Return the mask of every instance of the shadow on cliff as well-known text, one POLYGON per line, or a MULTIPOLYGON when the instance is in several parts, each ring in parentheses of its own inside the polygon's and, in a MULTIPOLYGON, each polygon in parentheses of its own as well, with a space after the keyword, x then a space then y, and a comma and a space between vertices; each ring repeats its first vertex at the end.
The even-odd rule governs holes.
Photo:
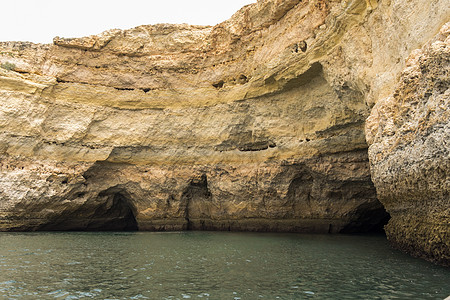
POLYGON ((74 210, 63 213, 56 218, 44 225, 40 226, 38 230, 43 231, 134 231, 138 230, 138 225, 135 216, 135 210, 132 205, 128 193, 123 189, 117 187, 113 187, 98 194, 97 198, 87 201, 82 205, 78 207, 74 210))
POLYGON ((67 179, 60 184, 66 185, 66 191, 63 198, 62 196, 59 201, 50 201, 47 207, 47 212, 44 216, 41 207, 34 208, 33 212, 41 224, 36 225, 32 230, 43 231, 133 231, 138 230, 138 224, 136 218, 137 211, 130 190, 134 187, 133 183, 119 184, 116 177, 117 171, 116 167, 103 162, 97 162, 75 180, 67 179))

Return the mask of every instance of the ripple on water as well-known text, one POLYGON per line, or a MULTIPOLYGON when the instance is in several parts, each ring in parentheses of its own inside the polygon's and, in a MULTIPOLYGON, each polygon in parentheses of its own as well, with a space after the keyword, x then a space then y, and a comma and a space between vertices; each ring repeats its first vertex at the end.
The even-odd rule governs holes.
POLYGON ((418 299, 443 299, 450 294, 450 271, 409 257, 389 248, 384 237, 344 236, 319 236, 288 234, 264 234, 189 232, 185 233, 119 233, 55 233, 9 234, 2 237, 0 248, 0 298, 41 298, 80 299, 84 298, 105 299, 207 299, 360 299, 389 298, 418 299))

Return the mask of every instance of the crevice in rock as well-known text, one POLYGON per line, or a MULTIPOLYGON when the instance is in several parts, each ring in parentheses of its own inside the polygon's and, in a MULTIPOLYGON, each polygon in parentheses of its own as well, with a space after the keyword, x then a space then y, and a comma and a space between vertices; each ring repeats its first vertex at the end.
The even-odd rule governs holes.
MULTIPOLYGON (((117 87, 106 85, 98 85, 92 84, 88 82, 78 81, 71 81, 62 79, 57 77, 56 80, 57 83, 79 84, 83 85, 92 86, 97 86, 109 88, 112 88, 118 91, 131 91, 140 90, 144 92, 144 93, 148 93, 149 91, 156 90, 155 88, 133 88, 121 87, 117 87)), ((27 72, 22 72, 25 73, 29 73, 27 72)))
POLYGON ((267 150, 269 147, 272 148, 276 147, 276 144, 274 142, 268 141, 262 141, 258 142, 249 143, 242 145, 238 146, 238 150, 241 151, 245 152, 248 151, 258 151, 267 150))
POLYGON ((68 81, 62 79, 58 77, 56 77, 56 82, 59 83, 70 83, 72 82, 68 81))
POLYGON ((182 205, 185 209, 184 213, 184 217, 187 223, 186 230, 190 230, 197 229, 205 230, 209 229, 205 227, 205 223, 200 221, 200 228, 193 227, 192 219, 199 219, 203 216, 204 217, 202 210, 203 210, 208 206, 207 203, 211 201, 212 195, 208 187, 207 176, 204 174, 199 177, 192 179, 189 184, 184 191, 181 197, 181 201, 182 205))
POLYGON ((252 120, 247 120, 247 122, 243 122, 243 124, 239 124, 229 127, 229 137, 218 145, 217 144, 214 148, 215 151, 228 151, 237 150, 245 152, 248 151, 259 151, 266 150, 269 148, 273 148, 277 146, 275 142, 263 133, 255 134, 252 130, 248 130, 248 127, 252 120))
POLYGON ((122 88, 114 87, 114 89, 122 91, 132 91, 135 89, 133 88, 122 88))
MULTIPOLYGON (((316 131, 315 133, 318 139, 319 138, 327 138, 331 136, 336 136, 345 132, 353 128, 363 128, 364 124, 364 120, 358 120, 354 122, 349 122, 342 124, 338 124, 332 125, 329 127, 325 129, 316 131)), ((306 139, 307 142, 310 139, 306 139)))

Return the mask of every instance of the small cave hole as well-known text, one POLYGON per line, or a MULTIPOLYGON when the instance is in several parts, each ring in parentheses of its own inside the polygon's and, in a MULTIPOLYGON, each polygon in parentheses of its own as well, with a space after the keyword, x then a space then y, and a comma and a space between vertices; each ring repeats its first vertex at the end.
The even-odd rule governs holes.
POLYGON ((292 53, 299 53, 299 51, 306 52, 307 48, 307 44, 306 41, 302 41, 300 42, 295 44, 291 46, 292 53))
POLYGON ((216 88, 217 89, 219 89, 223 87, 225 83, 223 80, 221 80, 217 82, 212 84, 212 86, 216 88))
POLYGON ((306 41, 302 41, 298 43, 298 47, 302 52, 306 52, 307 48, 307 44, 306 41))
POLYGON ((244 84, 248 82, 248 80, 247 76, 246 76, 242 74, 241 74, 238 79, 238 81, 240 84, 244 84))
POLYGON ((69 82, 58 77, 56 77, 56 82, 59 83, 67 83, 69 82))

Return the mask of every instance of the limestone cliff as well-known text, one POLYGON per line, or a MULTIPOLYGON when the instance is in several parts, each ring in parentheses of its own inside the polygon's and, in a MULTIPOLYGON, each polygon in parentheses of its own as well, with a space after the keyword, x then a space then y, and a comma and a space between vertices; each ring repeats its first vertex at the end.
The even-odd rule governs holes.
POLYGON ((264 0, 243 8, 227 21, 212 27, 162 24, 141 26, 128 30, 111 30, 97 36, 69 39, 56 37, 52 46, 27 43, 1 43, 0 96, 0 151, 1 155, 0 200, 0 230, 67 230, 126 229, 159 230, 200 229, 321 232, 346 232, 371 230, 384 224, 386 214, 376 195, 370 176, 364 125, 371 107, 378 99, 390 93, 409 53, 426 42, 437 33, 450 14, 445 0, 383 1, 264 0))
POLYGON ((413 51, 409 59, 396 88, 392 95, 381 100, 376 104, 367 122, 367 136, 370 146, 369 153, 373 178, 380 199, 392 217, 386 229, 387 236, 393 245, 412 254, 450 266, 450 93, 450 22, 441 29, 440 34, 420 50, 413 51))

